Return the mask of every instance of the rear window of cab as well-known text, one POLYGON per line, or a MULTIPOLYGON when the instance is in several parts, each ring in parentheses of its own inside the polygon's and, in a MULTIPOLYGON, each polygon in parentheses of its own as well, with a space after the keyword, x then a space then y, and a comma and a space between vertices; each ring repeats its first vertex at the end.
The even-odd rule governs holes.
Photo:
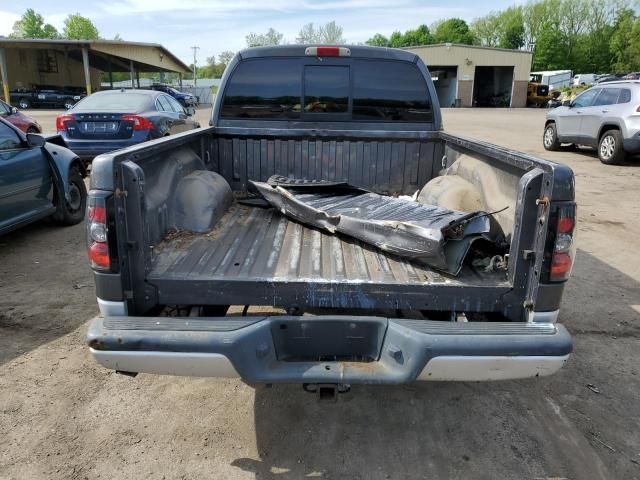
POLYGON ((245 60, 238 64, 227 83, 222 104, 221 118, 230 119, 300 120, 324 121, 395 122, 420 123, 433 121, 432 105, 427 86, 422 74, 415 64, 401 61, 356 59, 335 64, 309 64, 309 58, 266 58, 245 60))

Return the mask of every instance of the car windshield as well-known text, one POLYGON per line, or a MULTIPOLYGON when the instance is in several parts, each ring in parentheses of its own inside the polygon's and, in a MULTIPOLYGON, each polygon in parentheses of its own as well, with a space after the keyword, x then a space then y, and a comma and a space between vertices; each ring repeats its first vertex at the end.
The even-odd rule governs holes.
POLYGON ((148 95, 137 93, 113 92, 105 93, 95 94, 85 98, 73 107, 73 110, 98 111, 119 111, 124 110, 132 112, 139 112, 147 109, 151 99, 148 95))

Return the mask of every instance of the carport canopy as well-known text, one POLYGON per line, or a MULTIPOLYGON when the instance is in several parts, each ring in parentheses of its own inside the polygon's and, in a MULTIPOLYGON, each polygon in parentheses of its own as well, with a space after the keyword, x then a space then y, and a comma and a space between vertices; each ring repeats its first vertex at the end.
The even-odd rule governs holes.
POLYGON ((34 53, 38 50, 50 50, 63 53, 65 57, 82 63, 87 94, 91 94, 91 68, 109 73, 112 84, 111 72, 130 72, 132 87, 135 87, 134 78, 140 72, 172 72, 181 74, 189 71, 189 67, 168 50, 161 45, 157 44, 110 40, 64 40, 0 38, 0 77, 3 87, 3 92, 6 102, 10 103, 10 80, 16 80, 12 75, 11 66, 7 60, 7 53, 12 50, 22 50, 25 54, 34 53))

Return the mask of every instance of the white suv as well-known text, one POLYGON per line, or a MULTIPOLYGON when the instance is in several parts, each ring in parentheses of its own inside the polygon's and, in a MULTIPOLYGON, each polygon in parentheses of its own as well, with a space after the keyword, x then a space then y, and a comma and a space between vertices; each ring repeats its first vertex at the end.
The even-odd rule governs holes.
POLYGON ((624 161, 627 153, 640 153, 640 81, 630 80, 597 85, 583 92, 571 102, 564 102, 562 106, 550 111, 547 115, 543 137, 543 145, 546 150, 557 150, 563 144, 583 145, 596 148, 600 161, 606 164, 618 164, 624 161))

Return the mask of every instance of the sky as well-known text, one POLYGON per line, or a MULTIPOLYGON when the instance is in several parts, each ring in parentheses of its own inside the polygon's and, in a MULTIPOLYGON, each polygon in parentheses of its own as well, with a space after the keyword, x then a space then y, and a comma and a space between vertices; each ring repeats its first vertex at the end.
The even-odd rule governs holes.
POLYGON ((64 18, 70 13, 78 13, 91 19, 103 38, 112 38, 118 33, 124 40, 155 43, 160 43, 189 65, 193 60, 192 46, 199 46, 197 65, 203 65, 206 58, 226 50, 236 51, 245 47, 245 37, 249 32, 264 33, 271 27, 284 34, 285 39, 293 41, 301 27, 307 23, 322 24, 335 20, 344 30, 343 36, 350 43, 363 42, 377 33, 389 35, 395 30, 404 31, 445 18, 457 17, 470 21, 491 11, 500 10, 518 2, 514 0, 490 0, 484 3, 473 0, 461 0, 454 2, 419 0, 235 0, 104 0, 99 2, 70 0, 13 2, 0 0, 0 35, 9 35, 14 23, 27 8, 32 8, 44 16, 46 21, 62 31, 64 18))

